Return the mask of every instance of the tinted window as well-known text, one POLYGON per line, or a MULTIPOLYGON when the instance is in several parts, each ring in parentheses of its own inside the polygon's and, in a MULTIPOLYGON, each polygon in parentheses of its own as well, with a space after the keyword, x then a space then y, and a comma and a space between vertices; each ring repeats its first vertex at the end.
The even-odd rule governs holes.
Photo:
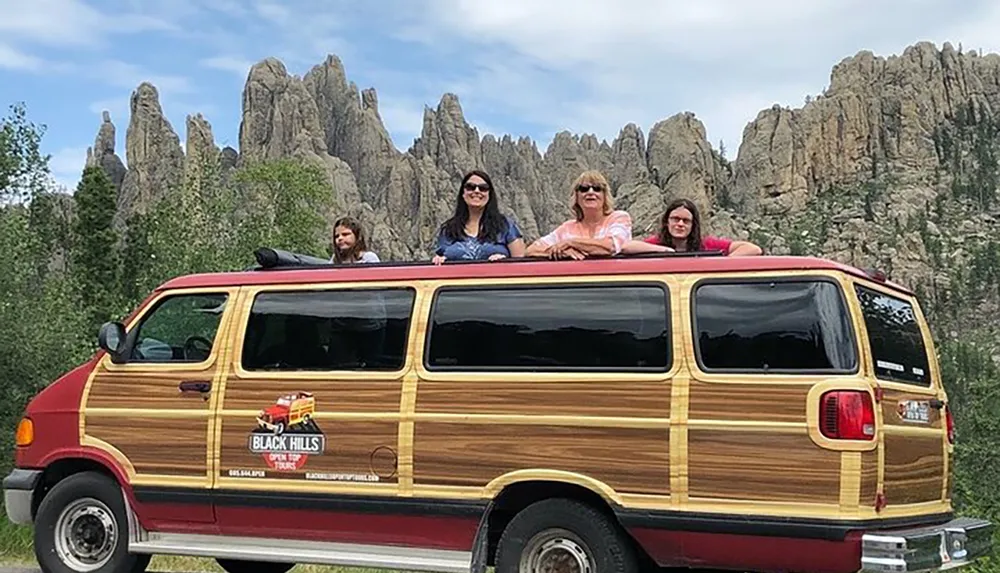
POLYGON ((853 371, 857 364, 854 338, 842 292, 835 283, 824 281, 797 281, 793 282, 751 282, 718 284, 708 283, 697 287, 694 303, 696 340, 699 362, 707 370, 803 372, 820 371, 853 371))
POLYGON ((926 351, 922 334, 918 325, 912 305, 900 299, 877 292, 857 285, 856 290, 860 302, 875 366, 876 377, 883 379, 911 383, 926 386, 930 386, 930 376, 926 351))
POLYGON ((667 370, 669 362, 669 332, 666 289, 660 285, 642 286, 608 284, 603 286, 544 286, 493 288, 445 289, 438 294, 433 306, 427 356, 428 368, 469 369, 520 369, 547 371, 588 369, 641 370, 667 370))
POLYGON ((243 348, 242 364, 246 370, 376 370, 395 371, 402 367, 405 360, 407 339, 414 294, 413 289, 352 289, 346 290, 283 292, 262 293, 257 296, 252 307, 243 348))
POLYGON ((212 293, 169 296, 161 300, 140 322, 129 358, 129 362, 156 363, 188 362, 195 363, 207 360, 212 350, 227 298, 225 293, 212 293))

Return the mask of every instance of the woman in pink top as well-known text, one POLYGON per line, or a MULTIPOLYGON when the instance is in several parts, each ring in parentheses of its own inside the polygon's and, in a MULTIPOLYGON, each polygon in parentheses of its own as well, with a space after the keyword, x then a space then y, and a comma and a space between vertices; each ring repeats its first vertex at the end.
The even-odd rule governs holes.
POLYGON ((659 232, 641 241, 630 241, 623 249, 624 254, 634 254, 651 252, 718 251, 731 256, 756 256, 762 254, 762 249, 754 243, 711 236, 702 236, 699 212, 695 204, 687 199, 677 199, 670 204, 662 217, 659 232))
POLYGON ((575 218, 562 223, 555 230, 532 243, 525 251, 525 257, 569 258, 579 260, 592 256, 606 256, 620 253, 624 245, 632 240, 632 224, 630 215, 626 211, 614 210, 608 182, 600 172, 591 170, 583 173, 574 181, 571 199, 571 206, 575 218))

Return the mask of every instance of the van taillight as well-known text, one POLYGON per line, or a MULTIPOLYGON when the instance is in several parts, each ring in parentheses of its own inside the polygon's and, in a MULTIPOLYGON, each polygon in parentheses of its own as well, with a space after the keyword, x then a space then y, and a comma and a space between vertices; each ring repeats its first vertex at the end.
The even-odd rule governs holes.
POLYGON ((848 390, 826 392, 820 399, 820 431, 826 438, 848 440, 872 440, 875 436, 875 421, 874 404, 869 393, 864 391, 848 390))
POLYGON ((945 409, 945 416, 947 433, 947 437, 950 444, 955 444, 955 435, 954 420, 950 409, 946 404, 945 409))

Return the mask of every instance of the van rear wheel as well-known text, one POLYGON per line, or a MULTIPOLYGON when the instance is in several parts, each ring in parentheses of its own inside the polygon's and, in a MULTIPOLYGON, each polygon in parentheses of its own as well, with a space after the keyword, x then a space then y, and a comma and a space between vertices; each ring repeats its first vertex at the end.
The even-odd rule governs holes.
POLYGON ((533 504, 518 513, 504 529, 497 548, 496 573, 636 573, 640 570, 636 556, 622 531, 607 517, 590 506, 571 499, 548 499, 533 504))
POLYGON ((241 560, 233 559, 216 559, 217 563, 228 573, 285 573, 294 567, 295 563, 266 562, 241 560))

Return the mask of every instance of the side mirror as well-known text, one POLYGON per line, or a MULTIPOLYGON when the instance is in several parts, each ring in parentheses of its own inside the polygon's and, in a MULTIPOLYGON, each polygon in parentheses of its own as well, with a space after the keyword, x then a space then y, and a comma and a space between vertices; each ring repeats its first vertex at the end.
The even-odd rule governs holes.
POLYGON ((119 322, 107 322, 101 326, 98 336, 98 343, 101 348, 110 354, 113 358, 117 358, 125 344, 126 333, 123 324, 119 322))

